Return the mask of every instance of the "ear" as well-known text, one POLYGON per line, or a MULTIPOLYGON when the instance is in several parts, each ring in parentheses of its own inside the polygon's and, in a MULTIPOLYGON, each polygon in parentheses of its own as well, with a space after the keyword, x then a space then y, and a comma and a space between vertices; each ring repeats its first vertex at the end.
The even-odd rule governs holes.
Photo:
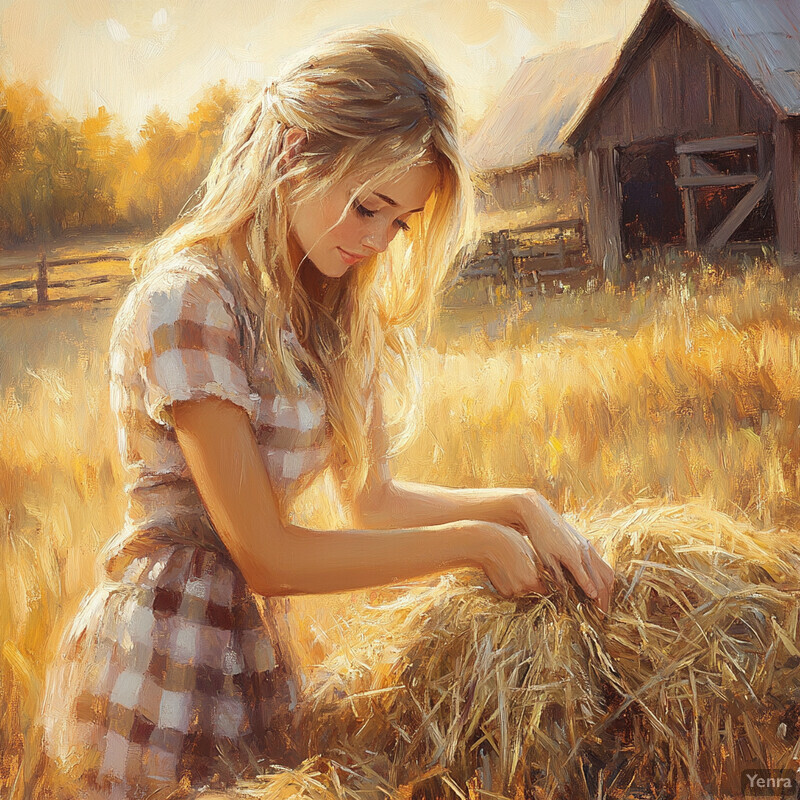
POLYGON ((301 152, 308 140, 307 132, 297 126, 292 126, 284 133, 282 142, 280 158, 284 164, 288 166, 301 152))

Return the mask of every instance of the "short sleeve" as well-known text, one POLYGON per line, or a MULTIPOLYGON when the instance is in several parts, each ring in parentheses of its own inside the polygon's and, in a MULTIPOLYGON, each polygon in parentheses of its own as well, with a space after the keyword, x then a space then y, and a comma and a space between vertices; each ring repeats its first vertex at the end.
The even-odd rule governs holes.
POLYGON ((165 271, 148 284, 140 298, 135 319, 138 365, 143 387, 143 402, 149 416, 160 424, 172 429, 173 425, 169 408, 174 401, 214 396, 231 401, 245 410, 252 421, 257 417, 260 398, 250 387, 244 365, 239 323, 230 303, 225 300, 223 284, 212 275, 189 270, 165 271))

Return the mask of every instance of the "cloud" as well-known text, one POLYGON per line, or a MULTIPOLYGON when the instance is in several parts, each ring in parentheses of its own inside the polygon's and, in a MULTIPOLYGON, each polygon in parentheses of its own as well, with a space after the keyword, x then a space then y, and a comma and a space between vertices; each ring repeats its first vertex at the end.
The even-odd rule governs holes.
POLYGON ((579 44, 588 44, 610 39, 623 33, 628 34, 630 27, 640 18, 647 0, 605 0, 601 3, 591 0, 560 0, 556 18, 555 34, 559 42, 573 42, 579 44))
POLYGON ((37 83, 50 91, 74 114, 94 113, 99 96, 110 112, 119 114, 129 130, 135 131, 151 107, 157 103, 177 117, 188 112, 199 90, 223 78, 236 85, 276 74, 285 59, 312 44, 320 35, 349 26, 382 25, 406 34, 429 48, 455 82, 458 101, 469 118, 477 118, 519 64, 521 58, 547 51, 566 39, 607 38, 633 20, 646 0, 388 0, 378 3, 361 0, 231 0, 9 0, 0 0, 0 65, 7 77, 37 83))
POLYGON ((130 40, 131 36, 126 27, 117 20, 109 17, 106 21, 106 26, 110 36, 116 42, 124 42, 130 40))
POLYGON ((169 20, 169 16, 167 11, 164 7, 154 13, 152 21, 153 28, 158 31, 166 27, 169 20))

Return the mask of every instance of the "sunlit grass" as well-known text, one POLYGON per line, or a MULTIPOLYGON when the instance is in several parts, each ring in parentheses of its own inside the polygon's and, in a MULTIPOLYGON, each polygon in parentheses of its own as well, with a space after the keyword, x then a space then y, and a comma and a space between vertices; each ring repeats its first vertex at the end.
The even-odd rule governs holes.
MULTIPOLYGON (((393 464, 397 477, 454 486, 531 486, 540 490, 557 509, 584 517, 648 498, 679 503, 695 497, 733 516, 746 515, 756 526, 796 525, 800 504, 800 281, 765 263, 750 265, 742 277, 728 277, 709 267, 689 275, 658 273, 628 292, 605 288, 513 297, 495 286, 460 287, 462 310, 446 312, 424 360, 427 378, 419 438, 393 464), (480 309, 469 305, 469 291, 481 301, 480 309)), ((108 401, 106 355, 110 314, 61 311, 0 317, 0 346, 4 358, 0 381, 0 637, 0 794, 13 798, 46 796, 47 777, 31 722, 58 621, 68 616, 96 577, 95 554, 123 519, 122 474, 108 401), (83 314, 79 324, 69 314, 83 314)), ((293 599, 291 620, 300 659, 315 664, 329 650, 337 615, 353 605, 350 597, 293 599)), ((340 510, 322 485, 306 495, 297 513, 311 524, 333 524, 340 510)))
POLYGON ((700 495, 727 512, 743 511, 761 524, 793 516, 800 487, 800 344, 800 283, 768 265, 755 265, 742 278, 724 277, 714 271, 670 279, 655 288, 621 293, 613 289, 519 300, 492 331, 440 337, 438 351, 428 352, 425 428, 397 468, 404 477, 456 485, 534 485, 565 511, 607 500, 613 506, 644 496, 674 500, 700 495))

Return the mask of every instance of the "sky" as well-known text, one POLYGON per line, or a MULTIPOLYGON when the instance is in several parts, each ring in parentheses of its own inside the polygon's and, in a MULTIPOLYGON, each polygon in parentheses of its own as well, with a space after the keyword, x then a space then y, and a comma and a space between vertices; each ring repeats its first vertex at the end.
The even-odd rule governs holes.
POLYGON ((55 97, 65 112, 80 119, 102 107, 117 116, 130 136, 135 133, 156 104, 178 119, 184 118, 200 97, 203 88, 223 78, 234 85, 244 85, 251 79, 262 82, 276 75, 285 57, 312 44, 317 37, 338 29, 364 25, 384 25, 429 47, 453 81, 464 124, 471 129, 524 59, 568 44, 589 44, 624 37, 638 21, 647 0, 346 0, 0 0, 0 77, 35 83, 55 97))

